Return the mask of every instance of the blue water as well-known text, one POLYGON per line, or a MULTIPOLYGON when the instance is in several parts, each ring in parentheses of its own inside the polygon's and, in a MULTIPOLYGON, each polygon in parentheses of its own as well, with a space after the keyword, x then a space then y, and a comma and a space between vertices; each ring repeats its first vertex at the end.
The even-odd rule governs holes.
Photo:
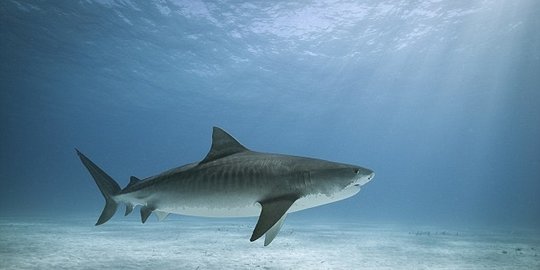
MULTIPOLYGON (((177 166, 203 159, 209 149, 212 126, 222 127, 252 150, 314 157, 359 165, 376 171, 376 178, 352 199, 290 215, 299 218, 365 223, 437 225, 475 227, 540 228, 540 16, 540 2, 535 0, 437 1, 132 1, 128 0, 42 1, 1 0, 0 6, 0 217, 83 217, 97 218, 104 204, 100 193, 74 152, 76 146, 125 187, 131 175, 143 178, 177 166)), ((113 220, 124 219, 118 214, 113 220)))

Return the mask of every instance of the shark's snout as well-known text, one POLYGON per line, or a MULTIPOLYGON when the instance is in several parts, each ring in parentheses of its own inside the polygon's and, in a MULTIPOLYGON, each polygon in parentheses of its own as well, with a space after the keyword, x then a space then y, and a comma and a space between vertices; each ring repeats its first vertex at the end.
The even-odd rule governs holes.
POLYGON ((354 186, 362 186, 371 181, 374 177, 375 173, 373 172, 370 173, 359 178, 356 182, 354 186))

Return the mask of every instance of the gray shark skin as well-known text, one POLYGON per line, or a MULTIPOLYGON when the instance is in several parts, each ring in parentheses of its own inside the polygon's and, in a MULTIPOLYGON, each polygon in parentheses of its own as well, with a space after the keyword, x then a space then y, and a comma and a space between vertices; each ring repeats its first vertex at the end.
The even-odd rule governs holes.
POLYGON ((163 220, 169 213, 207 217, 239 217, 260 216, 249 241, 254 241, 265 235, 265 246, 271 243, 278 233, 287 214, 293 212, 345 199, 354 195, 360 191, 361 187, 373 179, 375 172, 362 167, 310 158, 285 155, 254 152, 246 148, 230 135, 220 128, 213 127, 212 144, 210 151, 202 161, 182 166, 142 180, 132 176, 128 185, 123 189, 108 175, 89 159, 76 149, 78 156, 95 181, 106 201, 103 211, 96 224, 100 225, 108 221, 115 213, 120 202, 126 205, 125 215, 131 214, 135 206, 140 205, 141 220, 144 224, 151 213, 155 213, 159 220, 163 220))

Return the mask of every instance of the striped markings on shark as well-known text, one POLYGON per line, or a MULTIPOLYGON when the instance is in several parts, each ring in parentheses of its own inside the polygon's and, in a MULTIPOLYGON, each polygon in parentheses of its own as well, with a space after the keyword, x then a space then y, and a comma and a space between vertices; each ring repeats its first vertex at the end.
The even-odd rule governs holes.
POLYGON ((294 212, 345 199, 354 195, 360 191, 361 187, 373 179, 374 172, 363 167, 311 158, 277 154, 261 153, 249 150, 221 128, 213 127, 212 144, 210 151, 202 161, 185 165, 142 180, 132 176, 129 184, 123 189, 105 172, 78 150, 78 156, 93 178, 105 199, 106 203, 96 225, 100 225, 106 222, 115 214, 120 203, 126 204, 125 216, 130 214, 137 205, 141 206, 140 211, 142 223, 146 222, 151 213, 155 213, 159 220, 165 219, 170 213, 206 217, 239 217, 260 216, 249 241, 254 241, 265 235, 265 246, 271 243, 279 232, 288 213, 294 212))

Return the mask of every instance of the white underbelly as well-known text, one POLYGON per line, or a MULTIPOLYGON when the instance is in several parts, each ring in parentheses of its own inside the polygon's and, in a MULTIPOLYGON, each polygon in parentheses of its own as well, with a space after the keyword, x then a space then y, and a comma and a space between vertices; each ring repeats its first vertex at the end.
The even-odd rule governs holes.
MULTIPOLYGON (((241 199, 236 198, 234 199, 222 197, 220 198, 213 197, 204 199, 199 198, 196 200, 179 200, 169 199, 155 205, 157 211, 183 215, 206 217, 246 217, 259 216, 261 212, 261 206, 254 197, 245 197, 241 199)), ((313 194, 304 196, 295 201, 287 212, 289 213, 303 210, 345 199, 357 193, 361 188, 355 188, 330 196, 323 194, 313 194)), ((130 203, 137 205, 146 205, 146 202, 137 200, 129 199, 130 203)), ((123 199, 128 199, 124 197, 123 199)))
POLYGON ((252 204, 247 204, 243 206, 227 207, 206 207, 202 206, 198 207, 186 207, 182 206, 174 207, 164 207, 156 210, 177 214, 190 216, 211 217, 246 217, 259 216, 261 211, 261 207, 257 202, 252 204))
MULTIPOLYGON (((246 217, 259 216, 262 208, 258 202, 253 202, 242 205, 236 205, 233 207, 218 207, 214 206, 210 207, 206 206, 189 207, 185 206, 168 207, 164 207, 156 210, 183 215, 206 217, 246 217)), ((287 212, 289 213, 304 210, 344 199, 353 195, 354 194, 346 194, 350 196, 329 196, 322 194, 315 195, 310 195, 299 198, 291 207, 287 212)))

